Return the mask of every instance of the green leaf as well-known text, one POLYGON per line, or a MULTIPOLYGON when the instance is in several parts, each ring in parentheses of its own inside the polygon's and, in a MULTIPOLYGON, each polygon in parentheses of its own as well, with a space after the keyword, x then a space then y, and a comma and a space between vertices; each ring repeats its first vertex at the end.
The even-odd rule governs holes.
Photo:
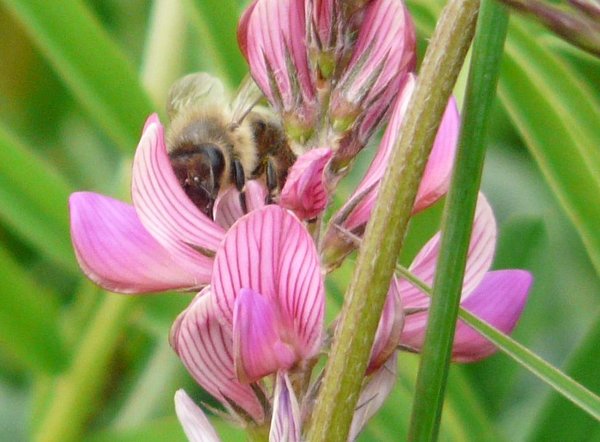
POLYGON ((71 188, 64 178, 32 151, 28 149, 0 124, 0 218, 15 232, 27 242, 66 269, 75 270, 77 266, 74 259, 69 233, 69 223, 67 203, 71 188))
MULTIPOLYGON (((542 409, 538 414, 537 424, 528 440, 535 441, 560 440, 587 440, 594 431, 599 435, 598 426, 598 421, 586 414, 579 408, 562 396, 554 392, 549 398, 542 409)), ((600 315, 590 329, 585 339, 577 349, 568 364, 567 373, 596 392, 600 392, 600 377, 597 370, 600 357, 600 347, 598 343, 600 339, 600 315)))
POLYGON ((68 357, 59 327, 60 323, 60 315, 57 307, 53 301, 57 298, 54 294, 32 282, 31 278, 23 268, 18 265, 5 249, 0 246, 0 302, 2 306, 0 310, 0 343, 14 356, 32 371, 38 373, 57 373, 64 367, 68 357))
POLYGON ((421 441, 435 440, 438 434, 454 336, 456 321, 462 290, 464 272, 485 154, 487 129, 491 106, 494 98, 500 63, 508 22, 508 14, 504 7, 490 0, 482 1, 474 43, 463 112, 463 118, 454 169, 443 215, 440 254, 437 264, 433 291, 415 393, 409 435, 410 440, 421 441))
POLYGON ((576 228, 599 275, 600 273, 600 230, 597 223, 600 218, 600 152, 597 148, 600 144, 600 131, 598 125, 600 114, 594 92, 585 82, 581 81, 576 73, 531 37, 524 26, 517 23, 513 26, 499 86, 499 95, 509 114, 558 199, 576 228))
POLYGON ((131 152, 137 144, 143 121, 152 112, 152 106, 148 98, 140 86, 134 68, 83 2, 79 0, 63 0, 59 4, 42 0, 2 0, 5 5, 20 21, 32 40, 58 73, 72 93, 91 116, 123 151, 131 152))
POLYGON ((190 14, 191 22, 200 36, 200 50, 202 50, 202 57, 210 67, 214 70, 216 74, 224 78, 234 88, 241 82, 248 70, 246 63, 242 56, 237 44, 237 24, 241 13, 238 2, 234 0, 185 0, 186 6, 190 14))

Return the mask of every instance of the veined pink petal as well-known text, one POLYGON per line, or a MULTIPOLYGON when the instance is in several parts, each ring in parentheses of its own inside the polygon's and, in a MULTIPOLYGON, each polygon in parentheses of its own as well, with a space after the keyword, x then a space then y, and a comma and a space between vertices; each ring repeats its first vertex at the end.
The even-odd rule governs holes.
MULTIPOLYGON (((307 111, 302 105, 299 110, 296 106, 315 101, 315 93, 312 76, 308 63, 306 44, 306 26, 304 12, 304 0, 256 0, 243 15, 238 28, 238 40, 243 53, 248 61, 251 73, 255 81, 274 106, 285 112, 307 111)), ((306 116, 299 115, 301 121, 306 116)))
POLYGON ((415 38, 414 25, 402 1, 393 0, 374 0, 367 6, 350 62, 332 94, 331 102, 332 106, 331 111, 335 120, 336 116, 344 117, 344 109, 349 105, 361 105, 365 112, 376 112, 382 115, 386 108, 379 106, 378 102, 389 103, 400 91, 400 87, 406 74, 415 67, 415 38))
POLYGON ((394 352, 387 360, 385 364, 372 374, 366 385, 362 389, 354 414, 349 434, 348 441, 354 441, 367 423, 381 407, 395 385, 397 377, 397 352, 394 352))
POLYGON ((299 405, 289 378, 286 372, 278 372, 276 379, 274 394, 273 413, 269 438, 269 442, 301 442, 301 417, 299 405))
MULTIPOLYGON (((240 203, 240 192, 234 187, 230 187, 223 192, 221 192, 215 202, 213 210, 215 222, 226 230, 231 227, 236 220, 242 217, 244 213, 240 203)), ((256 180, 251 180, 245 183, 245 191, 247 208, 249 212, 257 209, 265 205, 265 199, 267 195, 267 190, 263 184, 256 180)))
POLYGON ((324 307, 324 289, 319 260, 315 246, 309 234, 297 218, 285 209, 273 204, 254 211, 238 220, 228 232, 216 255, 212 278, 212 283, 215 306, 223 323, 231 327, 233 322, 234 304, 242 289, 250 289, 266 297, 276 304, 280 320, 286 331, 286 343, 293 346, 297 354, 304 358, 311 357, 317 351, 320 344, 324 307))
POLYGON ((224 234, 223 229, 198 210, 182 189, 174 173, 165 147, 163 129, 155 113, 148 120, 134 158, 132 182, 132 199, 138 215, 142 223, 152 236, 175 256, 178 261, 189 261, 195 264, 204 264, 206 260, 196 248, 201 248, 211 251, 216 250, 224 234))
MULTIPOLYGON (((461 306, 507 335, 512 332, 523 310, 533 279, 529 272, 522 270, 501 270, 487 273, 479 286, 462 301, 461 306)), ((457 325, 453 348, 452 359, 456 362, 473 362, 485 358, 496 351, 496 347, 474 330, 460 320, 457 325)))
MULTIPOLYGON (((492 210, 484 195, 480 193, 478 199, 466 264, 463 286, 463 297, 467 295, 477 287, 492 264, 495 248, 497 232, 496 224, 492 210)), ((414 259, 410 267, 411 272, 420 279, 431 286, 433 282, 439 253, 441 236, 438 232, 422 249, 414 259)), ((406 280, 400 280, 400 291, 404 307, 409 308, 425 307, 429 305, 429 297, 423 293, 406 280)), ((411 315, 406 318, 405 329, 405 335, 413 326, 416 315, 411 315)))
POLYGON ((325 168, 333 154, 332 150, 328 148, 318 148, 311 150, 298 158, 290 170, 284 187, 280 197, 280 205, 294 211, 297 216, 303 220, 315 218, 326 208, 328 201, 328 195, 327 182, 324 173, 325 168))
POLYGON ((175 407, 177 416, 182 426, 187 437, 190 442, 219 442, 220 440, 213 427, 204 413, 193 401, 184 390, 180 389, 175 393, 175 407))
POLYGON ((233 321, 233 340, 234 358, 238 380, 247 383, 256 381, 269 374, 281 370, 289 370, 294 364, 297 358, 293 348, 285 342, 281 332, 285 331, 281 325, 277 311, 277 307, 272 300, 250 289, 242 288, 235 302, 233 321))
POLYGON ((88 277, 99 285, 111 291, 126 293, 154 292, 175 289, 188 289, 209 283, 213 262, 206 257, 193 263, 180 261, 157 242, 144 228, 132 206, 105 196, 88 192, 79 192, 71 195, 69 202, 71 222, 71 235, 75 251, 79 264, 88 277))
POLYGON ((384 174, 389 161, 392 149, 395 143, 405 114, 416 83, 416 79, 414 75, 409 75, 401 94, 398 97, 394 105, 388 126, 385 132, 377 152, 363 179, 346 204, 340 211, 344 211, 346 206, 357 205, 342 225, 351 231, 356 229, 365 224, 370 217, 375 201, 379 184, 384 174), (357 198, 361 198, 357 204, 355 200, 357 198))
POLYGON ((451 97, 441 122, 417 194, 413 211, 418 212, 428 207, 434 203, 448 191, 457 145, 460 126, 460 118, 455 98, 451 97))
POLYGON ((398 282, 396 278, 392 278, 387 297, 375 337, 367 370, 367 374, 370 374, 381 367, 390 357, 396 350, 400 342, 404 323, 404 313, 398 287, 398 282))
POLYGON ((312 29, 317 40, 317 46, 325 50, 326 50, 332 47, 337 23, 334 23, 334 18, 336 14, 336 10, 338 6, 338 2, 331 0, 316 0, 314 1, 306 1, 306 16, 311 22, 310 28, 312 29))
POLYGON ((213 311, 209 286, 197 295, 188 308, 179 315, 171 330, 170 341, 171 345, 180 358, 191 375, 204 389, 216 398, 230 411, 244 410, 255 422, 260 423, 264 422, 265 414, 260 402, 250 385, 240 383, 237 379, 234 369, 233 348, 233 341, 230 329, 222 326, 220 322, 216 319, 217 313, 213 311))

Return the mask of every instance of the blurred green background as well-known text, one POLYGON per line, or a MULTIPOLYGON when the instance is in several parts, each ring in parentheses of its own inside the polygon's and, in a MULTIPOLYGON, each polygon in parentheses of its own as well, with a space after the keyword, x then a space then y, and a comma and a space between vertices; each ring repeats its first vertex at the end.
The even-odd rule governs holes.
MULTIPOLYGON (((235 86, 247 71, 236 45, 235 28, 244 3, 236 0, 156 0, 66 0, 59 2, 0 0, 0 440, 185 441, 174 414, 172 400, 175 389, 183 387, 198 401, 210 401, 188 376, 166 342, 170 325, 192 295, 168 294, 134 298, 105 293, 88 282, 79 271, 70 246, 67 199, 72 190, 91 190, 128 200, 130 164, 146 116, 155 110, 162 114, 169 85, 184 73, 206 69, 235 86)), ((534 24, 512 17, 490 134, 483 188, 495 210, 500 229, 495 268, 525 268, 534 272, 535 285, 514 338, 594 391, 600 393, 600 279, 600 61, 564 43, 534 24)), ((452 367, 441 440, 573 441, 600 440, 600 426, 506 356, 500 353, 479 364, 452 367)), ((398 386, 384 408, 368 427, 361 440, 403 440, 406 435, 418 358, 402 353, 398 386)), ((435 0, 409 1, 418 31, 421 57, 442 5, 435 0)), ((410 257, 437 228, 441 204, 413 220, 404 258, 410 257)), ((351 262, 332 275, 329 282, 328 318, 338 309, 352 268, 351 262)), ((339 200, 343 202, 367 164, 373 149, 367 149, 340 188, 339 200)), ((244 437, 214 418, 224 441, 244 437)), ((461 101, 466 75, 461 75, 455 94, 461 101)))

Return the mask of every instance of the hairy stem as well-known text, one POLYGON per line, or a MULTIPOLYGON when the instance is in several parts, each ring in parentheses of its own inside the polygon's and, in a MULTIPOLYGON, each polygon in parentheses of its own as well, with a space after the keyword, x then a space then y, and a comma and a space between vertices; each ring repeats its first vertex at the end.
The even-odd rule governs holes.
POLYGON ((371 219, 367 227, 353 279, 348 291, 323 381, 323 386, 319 394, 308 435, 309 441, 346 441, 373 341, 397 258, 401 248, 423 171, 445 108, 473 36, 479 4, 478 0, 451 0, 442 14, 427 51, 418 82, 410 103, 408 112, 392 154, 371 219))

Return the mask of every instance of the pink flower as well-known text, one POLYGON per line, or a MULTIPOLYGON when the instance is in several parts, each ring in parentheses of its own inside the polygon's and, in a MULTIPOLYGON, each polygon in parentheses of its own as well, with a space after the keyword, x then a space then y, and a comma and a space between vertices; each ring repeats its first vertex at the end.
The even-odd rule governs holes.
POLYGON ((327 205, 329 197, 327 185, 326 168, 333 154, 332 150, 328 148, 320 148, 311 150, 298 158, 290 170, 284 187, 281 194, 279 204, 293 211, 301 220, 310 220, 321 214, 325 209, 327 205))
MULTIPOLYGON (((361 237, 374 207, 379 186, 387 166, 392 149, 397 140, 400 126, 407 111, 407 106, 414 89, 416 78, 410 74, 404 88, 394 104, 390 120, 376 155, 365 175, 349 199, 334 217, 324 241, 324 267, 335 268, 357 246, 338 227, 361 237)), ((415 201, 414 212, 425 209, 434 203, 447 192, 457 143, 460 121, 455 101, 451 99, 446 110, 436 137, 415 201)))
POLYGON ((339 132, 345 132, 348 127, 354 127, 342 142, 339 157, 351 158, 364 146, 387 114, 390 106, 401 89, 407 74, 414 70, 416 61, 415 43, 416 37, 413 23, 403 2, 395 0, 373 0, 366 6, 363 19, 359 28, 358 37, 352 51, 351 59, 336 84, 331 96, 330 115, 333 125, 339 132))
POLYGON ((245 11, 240 21, 238 29, 238 41, 243 54, 249 63, 251 75, 274 107, 283 117, 288 133, 299 134, 302 139, 312 132, 317 114, 317 102, 314 73, 309 67, 306 43, 306 26, 303 0, 255 0, 245 11))
POLYGON ((298 219, 285 209, 272 205, 254 211, 238 220, 227 233, 216 254, 211 286, 206 288, 179 317, 172 330, 171 344, 194 379, 235 415, 235 410, 241 409, 256 422, 264 422, 267 410, 262 409, 265 399, 256 395, 265 389, 260 380, 269 374, 302 369, 305 362, 315 357, 320 348, 324 308, 324 289, 317 252, 311 237, 298 219))
MULTIPOLYGON (((70 196, 71 235, 76 255, 81 268, 91 280, 108 290, 125 293, 138 293, 171 290, 195 290, 207 284, 212 273, 213 257, 233 216, 228 212, 235 211, 235 203, 224 195, 215 213, 216 223, 204 215, 188 198, 174 174, 165 146, 163 128, 155 114, 147 120, 133 163, 132 192, 133 206, 99 194, 88 192, 77 192, 70 196)), ((252 208, 259 206, 258 199, 263 195, 260 186, 248 183, 247 198, 252 208)))
MULTIPOLYGON (((523 310, 532 282, 532 274, 523 270, 507 270, 489 271, 493 260, 497 232, 493 213, 485 197, 480 193, 477 207, 468 255, 464 279, 461 306, 506 334, 511 333, 523 310)), ((473 362, 491 355, 496 349, 493 344, 460 320, 457 325, 453 348, 452 359, 456 362, 473 362)), ((409 270, 418 278, 431 286, 434 278, 440 246, 440 234, 438 233, 425 245, 412 262, 409 270)), ((406 315, 400 344, 417 352, 422 347, 427 320, 427 311, 406 315)), ((428 308, 430 301, 429 297, 406 280, 399 279, 399 292, 405 309, 428 308)))

